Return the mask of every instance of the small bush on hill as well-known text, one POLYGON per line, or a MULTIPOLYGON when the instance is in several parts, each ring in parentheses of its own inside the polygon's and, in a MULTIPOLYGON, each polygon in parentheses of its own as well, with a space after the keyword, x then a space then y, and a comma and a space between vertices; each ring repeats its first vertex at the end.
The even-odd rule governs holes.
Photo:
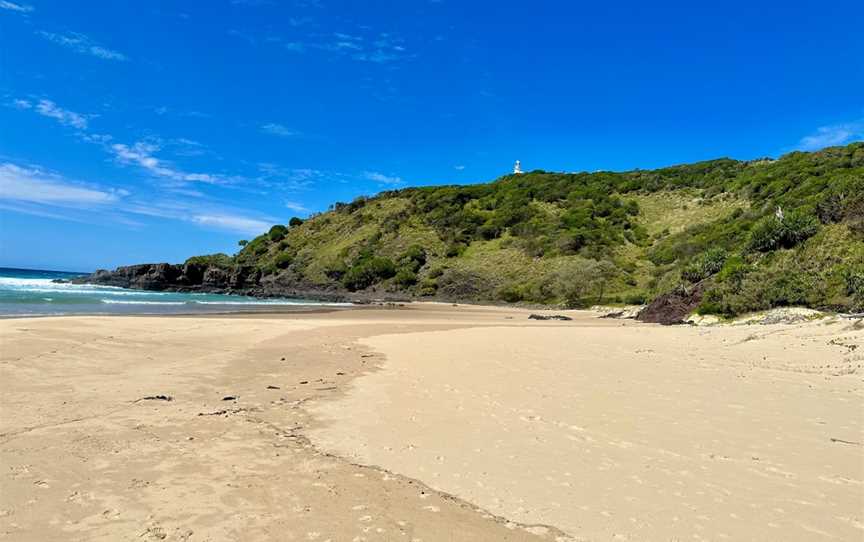
POLYGON ((403 287, 407 287, 412 286, 417 283, 417 276, 415 272, 407 268, 401 268, 396 274, 394 278, 394 282, 398 285, 403 287))
POLYGON ((293 259, 291 254, 283 252, 277 255, 273 262, 276 267, 280 269, 284 269, 290 266, 293 259))
POLYGON ((707 251, 702 254, 682 270, 681 274, 683 279, 692 283, 696 283, 721 271, 728 256, 727 250, 720 248, 715 248, 707 251))
POLYGON ((416 244, 411 246, 399 257, 399 264, 404 267, 415 273, 421 269, 425 264, 427 260, 427 255, 425 249, 421 246, 416 244))
POLYGON ((288 229, 283 225, 275 225, 269 230, 268 235, 269 239, 274 242, 280 241, 284 238, 288 231, 288 229))
POLYGON ((343 285, 350 291, 355 291, 364 289, 383 280, 393 277, 396 273, 396 267, 392 261, 386 258, 378 257, 372 257, 362 258, 351 267, 350 267, 342 278, 343 285))
POLYGON ((800 212, 789 212, 782 218, 773 215, 765 218, 756 223, 751 233, 748 248, 753 251, 767 252, 782 248, 792 248, 816 233, 818 226, 817 220, 811 215, 800 212))
POLYGON ((228 268, 234 266, 234 259, 231 257, 223 253, 217 253, 215 254, 196 256, 190 258, 186 260, 185 264, 195 264, 207 266, 214 266, 224 268, 228 268))

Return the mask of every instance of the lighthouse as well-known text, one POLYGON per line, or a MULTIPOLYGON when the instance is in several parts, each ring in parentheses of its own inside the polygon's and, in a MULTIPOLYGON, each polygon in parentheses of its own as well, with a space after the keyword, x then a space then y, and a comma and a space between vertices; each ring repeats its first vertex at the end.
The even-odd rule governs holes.
POLYGON ((514 165, 513 174, 522 174, 523 172, 521 168, 521 164, 519 160, 516 160, 514 165))

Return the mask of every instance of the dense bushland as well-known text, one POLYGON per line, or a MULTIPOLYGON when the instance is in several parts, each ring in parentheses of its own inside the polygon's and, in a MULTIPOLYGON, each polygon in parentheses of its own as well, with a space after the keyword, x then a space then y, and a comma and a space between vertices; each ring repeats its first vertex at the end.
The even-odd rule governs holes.
POLYGON ((775 160, 738 161, 727 158, 648 171, 577 173, 530 172, 523 175, 508 175, 488 184, 410 188, 334 204, 331 210, 305 220, 293 219, 250 241, 243 241, 236 257, 210 256, 221 265, 253 268, 266 279, 334 290, 393 292, 412 296, 487 301, 554 303, 575 307, 600 302, 638 303, 682 285, 702 283, 707 289, 699 312, 727 315, 784 305, 801 305, 842 310, 861 310, 864 305, 864 144, 858 143, 813 153, 793 152, 775 160))

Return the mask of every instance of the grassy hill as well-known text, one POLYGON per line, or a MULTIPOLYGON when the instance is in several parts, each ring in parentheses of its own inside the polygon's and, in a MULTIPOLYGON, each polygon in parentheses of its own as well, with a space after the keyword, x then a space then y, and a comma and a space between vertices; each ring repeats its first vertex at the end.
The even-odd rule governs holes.
POLYGON ((333 291, 363 291, 458 300, 519 302, 579 306, 595 303, 638 303, 677 288, 686 289, 698 283, 706 289, 698 311, 728 316, 787 304, 842 310, 864 310, 864 142, 810 153, 794 152, 775 160, 740 161, 721 159, 653 170, 564 174, 540 171, 506 176, 488 184, 410 188, 333 205, 331 210, 302 221, 295 219, 247 242, 235 256, 213 255, 191 260, 253 272, 261 284, 333 291))

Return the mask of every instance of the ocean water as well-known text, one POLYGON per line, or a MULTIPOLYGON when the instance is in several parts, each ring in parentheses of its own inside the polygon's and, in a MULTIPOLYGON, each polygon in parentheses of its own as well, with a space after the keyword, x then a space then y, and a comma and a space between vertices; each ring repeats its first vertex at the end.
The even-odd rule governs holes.
POLYGON ((241 296, 214 294, 154 292, 105 286, 55 283, 54 279, 70 279, 83 274, 65 272, 4 268, 0 268, 0 317, 22 316, 79 314, 181 314, 287 310, 298 310, 326 306, 347 306, 351 304, 327 303, 301 299, 263 299, 241 296))

